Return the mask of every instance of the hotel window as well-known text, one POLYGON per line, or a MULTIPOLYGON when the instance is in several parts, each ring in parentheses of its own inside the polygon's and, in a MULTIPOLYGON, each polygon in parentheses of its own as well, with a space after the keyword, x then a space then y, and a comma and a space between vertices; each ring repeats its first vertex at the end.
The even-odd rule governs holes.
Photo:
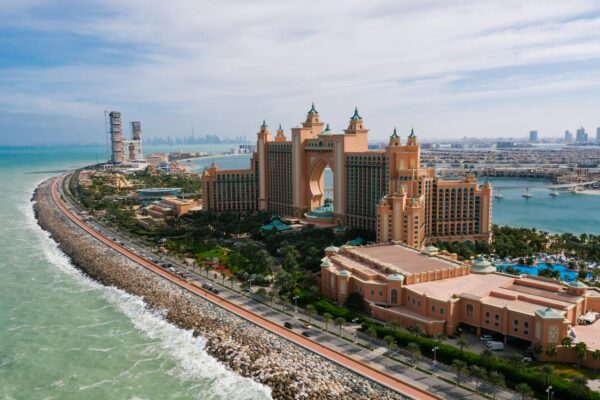
POLYGON ((415 304, 415 298, 413 298, 412 301, 413 304, 415 304))
POLYGON ((528 322, 524 322, 524 328, 528 328, 529 326, 528 322))
POLYGON ((383 293, 380 289, 379 293, 379 297, 382 297, 383 295, 383 293))
POLYGON ((472 319, 474 315, 474 306, 471 304, 467 304, 466 307, 466 314, 467 318, 472 319))
POLYGON ((435 306, 434 304, 431 308, 431 311, 434 312, 435 312, 436 307, 435 306))
POLYGON ((370 292, 371 296, 374 296, 374 292, 375 293, 373 288, 372 290, 371 288, 370 292))
POLYGON ((440 308, 440 311, 439 311, 441 315, 444 315, 444 308, 440 308))
POLYGON ((393 304, 397 304, 398 302, 398 290, 396 289, 392 289, 391 292, 391 303, 393 304))

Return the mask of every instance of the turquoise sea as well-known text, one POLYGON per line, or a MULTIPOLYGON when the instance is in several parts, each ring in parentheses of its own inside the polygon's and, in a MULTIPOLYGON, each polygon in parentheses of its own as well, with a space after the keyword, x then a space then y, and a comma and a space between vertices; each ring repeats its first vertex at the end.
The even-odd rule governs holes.
MULTIPOLYGON (((179 329, 165 321, 160 315, 145 308, 141 299, 114 288, 103 287, 79 273, 35 222, 30 201, 33 190, 39 182, 61 170, 82 166, 103 158, 104 146, 83 146, 79 147, 28 147, 14 148, 0 147, 0 333, 0 399, 54 399, 58 400, 155 399, 270 399, 270 390, 228 370, 204 352, 202 338, 193 338, 190 332, 179 329)), ((220 147, 195 146, 193 150, 225 150, 231 146, 220 147)), ((161 150, 158 146, 145 151, 161 150)), ((172 147, 167 150, 178 150, 182 147, 172 147)))
MULTIPOLYGON (((201 338, 195 339, 187 332, 165 322, 161 316, 146 309, 141 299, 116 289, 103 287, 80 274, 35 222, 29 198, 38 183, 62 170, 78 167, 104 159, 106 152, 105 146, 57 146, 53 147, 0 147, 0 326, 0 398, 25 400, 48 399, 65 400, 76 399, 270 399, 269 389, 231 372, 203 351, 201 338)), ((528 201, 520 197, 522 189, 503 190, 504 200, 494 201, 494 222, 525 226, 533 226, 555 232, 563 231, 600 233, 600 197, 564 194, 555 199, 548 197, 545 189, 537 189, 538 181, 525 182, 536 196, 528 201)), ((146 152, 165 150, 221 151, 230 149, 231 145, 209 146, 145 147, 146 152)), ((249 156, 214 158, 220 168, 248 167, 249 156)), ((200 169, 209 164, 212 158, 189 163, 200 169)), ((510 180, 505 186, 518 184, 517 180, 510 180)))

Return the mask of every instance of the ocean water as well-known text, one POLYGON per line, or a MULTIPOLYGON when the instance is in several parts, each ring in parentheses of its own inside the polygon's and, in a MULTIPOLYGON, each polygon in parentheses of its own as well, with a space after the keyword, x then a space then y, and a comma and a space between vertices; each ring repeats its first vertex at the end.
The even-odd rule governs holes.
MULTIPOLYGON (((500 191, 504 197, 500 200, 494 199, 492 208, 493 220, 494 224, 524 227, 534 227, 538 229, 554 233, 560 233, 569 232, 577 234, 583 233, 594 234, 600 234, 600 196, 594 195, 572 194, 568 192, 560 192, 559 197, 550 197, 548 187, 549 183, 541 180, 523 179, 495 179, 489 179, 495 189, 500 191), (526 199, 521 196, 527 188, 534 197, 530 199, 526 199)), ((248 168, 250 155, 240 155, 214 159, 219 168, 227 169, 248 168)), ((326 193, 332 198, 333 177, 331 169, 324 169, 326 193)), ((198 171, 210 165, 213 159, 199 159, 192 162, 198 171)))
MULTIPOLYGON (((202 338, 193 338, 191 332, 180 329, 166 322, 160 315, 145 308, 141 299, 114 288, 106 288, 89 279, 77 271, 43 230, 37 226, 29 200, 37 183, 59 171, 95 162, 97 154, 102 158, 105 150, 101 145, 80 147, 44 147, 0 148, 0 301, 0 399, 55 399, 59 400, 80 399, 270 399, 270 390, 228 370, 204 351, 202 338)), ((206 150, 207 146, 197 146, 196 150, 206 150)))

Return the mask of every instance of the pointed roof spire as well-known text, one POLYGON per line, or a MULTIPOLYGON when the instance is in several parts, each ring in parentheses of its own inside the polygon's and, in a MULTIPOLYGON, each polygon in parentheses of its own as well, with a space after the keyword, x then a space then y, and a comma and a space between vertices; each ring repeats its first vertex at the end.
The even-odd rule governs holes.
POLYGON ((261 126, 261 128, 267 128, 267 125, 265 120, 263 120, 263 122, 261 126))
POLYGON ((215 161, 213 158, 211 165, 210 164, 210 169, 217 169, 217 166, 215 161))
POLYGON ((359 114, 358 111, 357 107, 355 107, 355 110, 353 116, 352 115, 351 119, 354 120, 362 119, 359 114))
POLYGON ((394 127, 393 134, 392 132, 391 138, 399 138, 399 136, 398 136, 396 127, 394 127))
POLYGON ((279 124, 278 130, 282 130, 282 126, 283 125, 279 124))
POLYGON ((414 132, 414 128, 411 128, 411 132, 409 136, 410 138, 414 138, 415 136, 414 132))
POLYGON ((309 109, 308 114, 318 114, 318 112, 315 108, 314 102, 312 102, 310 110, 309 109))

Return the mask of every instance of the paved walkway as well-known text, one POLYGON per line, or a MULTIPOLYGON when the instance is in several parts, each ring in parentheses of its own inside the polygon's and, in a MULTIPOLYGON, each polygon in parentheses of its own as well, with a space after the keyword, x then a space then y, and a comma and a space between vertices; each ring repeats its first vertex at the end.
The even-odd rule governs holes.
MULTIPOLYGON (((455 384, 456 374, 452 368, 439 362, 434 375, 432 371, 432 361, 421 356, 414 367, 406 349, 400 348, 393 351, 393 358, 387 356, 387 350, 383 342, 374 340, 361 335, 355 337, 356 327, 342 327, 342 338, 338 333, 340 329, 330 322, 326 332, 324 322, 318 317, 311 317, 312 328, 304 329, 302 320, 307 322, 308 316, 298 307, 298 313, 294 314, 295 306, 274 303, 274 307, 270 307, 271 301, 267 298, 262 298, 252 293, 243 293, 241 284, 237 282, 226 281, 224 285, 221 275, 215 272, 206 273, 196 272, 200 268, 193 269, 183 266, 179 260, 158 255, 149 248, 147 244, 136 238, 130 238, 112 228, 90 221, 87 226, 79 221, 88 230, 100 232, 105 236, 116 238, 126 246, 125 251, 132 254, 130 258, 139 259, 146 263, 151 264, 163 274, 172 275, 132 252, 143 253, 145 258, 161 259, 175 265, 179 270, 188 272, 196 281, 209 282, 220 289, 219 297, 244 310, 265 319, 276 326, 278 334, 285 322, 292 322, 294 336, 307 340, 298 334, 309 330, 312 341, 343 355, 347 355, 351 358, 375 370, 394 377, 399 380, 409 382, 417 388, 438 395, 445 399, 483 399, 481 395, 474 393, 475 383, 464 370, 461 382, 461 388, 455 384)), ((516 393, 503 388, 496 391, 496 398, 500 400, 510 400, 520 398, 516 393)), ((480 382, 480 390, 490 396, 490 389, 485 382, 480 382)), ((108 245, 115 247, 115 243, 111 239, 106 239, 108 245)), ((74 204, 68 204, 69 208, 76 210, 74 204)), ((290 331, 284 328, 285 333, 290 331)), ((215 297, 209 292, 209 296, 215 297)))

